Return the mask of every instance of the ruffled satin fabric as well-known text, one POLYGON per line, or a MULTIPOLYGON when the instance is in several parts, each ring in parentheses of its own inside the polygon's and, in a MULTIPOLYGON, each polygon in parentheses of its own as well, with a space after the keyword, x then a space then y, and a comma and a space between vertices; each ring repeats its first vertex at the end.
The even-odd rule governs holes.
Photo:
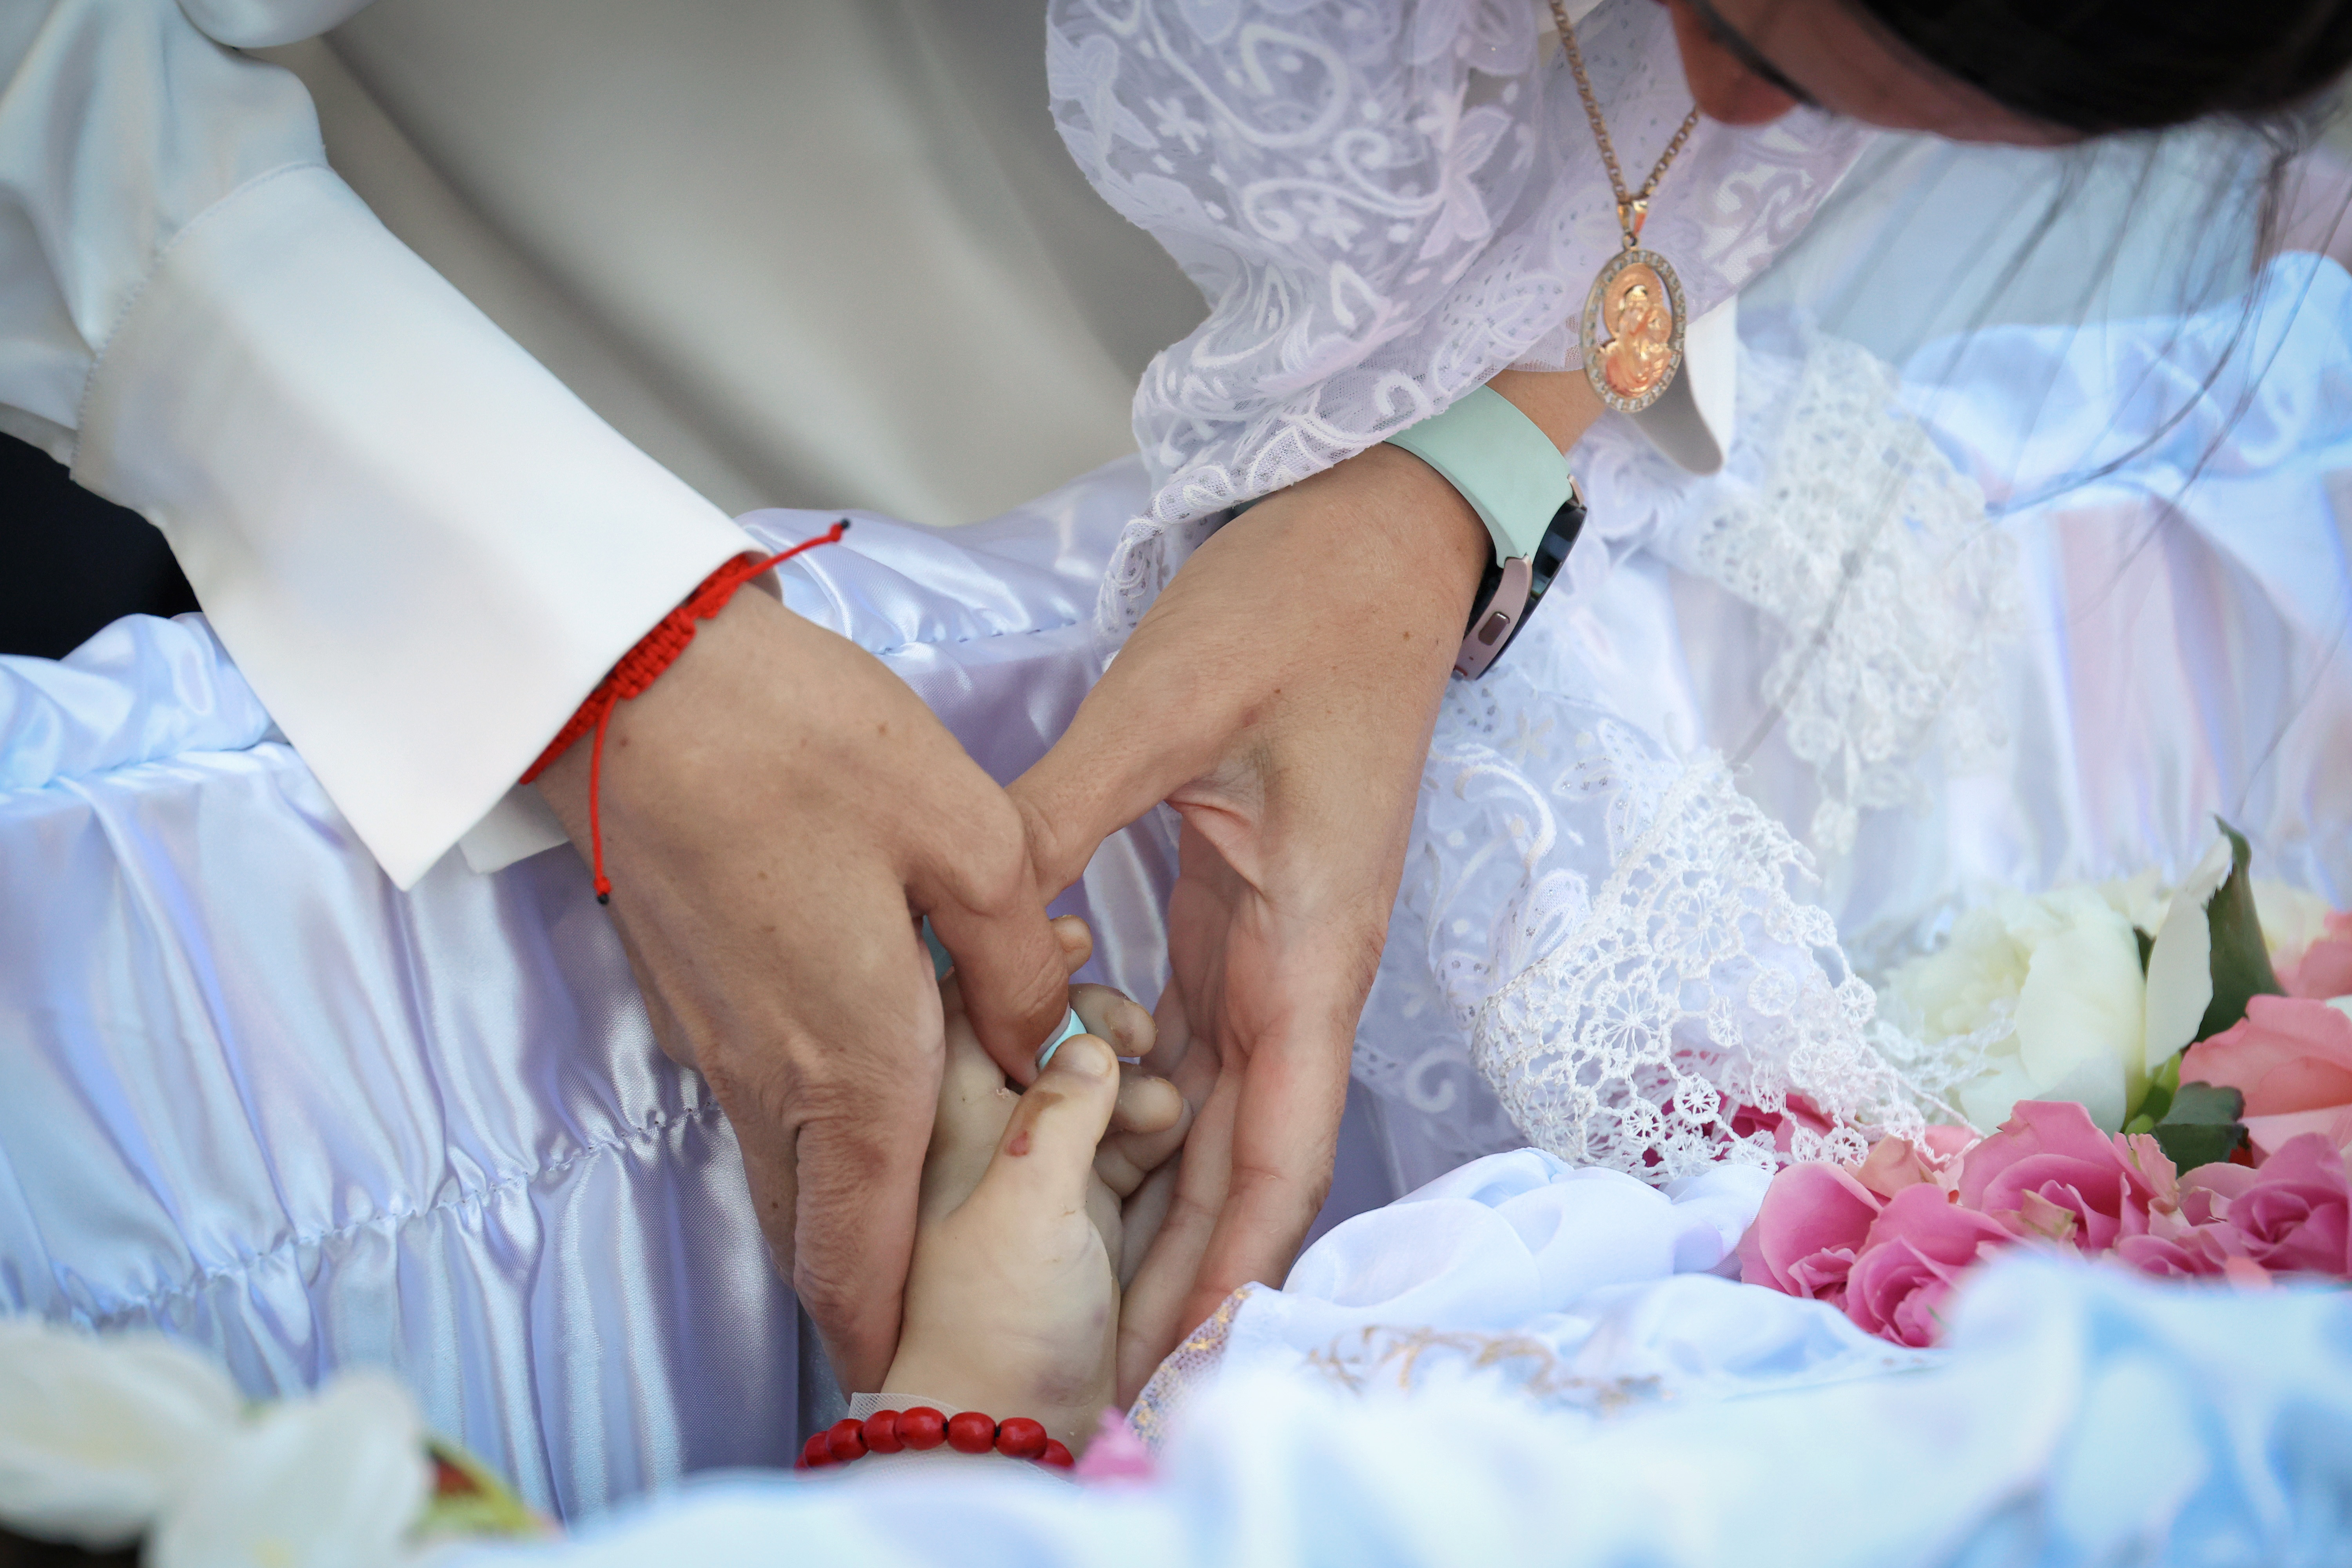
MULTIPOLYGON (((341 1364, 388 1365, 415 1390, 429 1418, 558 1514, 587 1512, 698 1468, 789 1462, 798 1447, 800 1334, 751 1215, 732 1133, 704 1085, 656 1048, 617 941, 568 848, 480 877, 452 851, 407 894, 395 889, 252 696, 200 616, 118 622, 65 661, 0 661, 0 1309, 110 1328, 154 1327, 213 1351, 257 1399, 307 1386, 341 1364)), ((1130 463, 1104 469, 1005 518, 944 535, 859 515, 847 545, 800 557, 785 573, 788 602, 876 653, 913 685, 1000 779, 1018 773, 1057 735, 1097 671, 1083 622, 1112 536, 1140 500, 1141 473, 1130 463)), ((1059 908, 1089 916, 1097 937, 1093 976, 1155 996, 1166 965, 1160 914, 1173 858, 1150 824, 1114 841, 1059 908)), ((744 524, 775 546, 821 531, 833 514, 761 512, 744 524)))
POLYGON ((718 1565, 772 1562, 781 1542, 806 1561, 1116 1565, 1137 1568, 1258 1563, 1358 1568, 1489 1568, 1497 1563, 1886 1568, 1896 1564, 2341 1561, 2352 1509, 2352 1302, 2334 1289, 2190 1290, 2056 1258, 2013 1257, 1979 1273, 1948 1304, 1952 1330, 1942 1350, 1907 1352, 1864 1335, 1833 1309, 1706 1272, 1753 1207, 1759 1178, 1726 1169, 1670 1197, 1616 1173, 1573 1172, 1526 1152, 1487 1158, 1402 1202, 1340 1226, 1302 1258, 1285 1292, 1251 1292, 1229 1326, 1223 1367, 1185 1408, 1150 1480, 1087 1485, 1006 1470, 717 1477, 542 1547, 485 1547, 455 1558, 467 1568, 600 1568, 662 1560, 718 1565))

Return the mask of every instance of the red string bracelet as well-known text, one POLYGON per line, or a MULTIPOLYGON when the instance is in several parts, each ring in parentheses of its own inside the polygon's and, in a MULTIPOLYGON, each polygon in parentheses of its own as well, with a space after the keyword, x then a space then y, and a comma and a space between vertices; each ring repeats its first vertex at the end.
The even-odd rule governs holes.
POLYGON ((717 569, 621 658, 521 777, 520 783, 531 784, 584 733, 593 731, 588 803, 595 893, 599 903, 609 903, 612 886, 604 872, 599 805, 602 754, 612 714, 617 703, 643 695, 685 650, 696 636, 696 622, 717 616, 742 584, 804 551, 840 541, 850 524, 845 518, 823 533, 765 558, 745 553, 717 569))
POLYGON ((1072 1468, 1075 1460, 1066 1446, 1049 1437, 1043 1425, 1029 1417, 1013 1417, 1000 1423, 976 1411, 964 1411, 951 1417, 930 1406, 915 1406, 904 1411, 879 1410, 862 1420, 848 1416, 809 1439, 794 1468, 813 1469, 851 1461, 866 1454, 932 1449, 944 1443, 959 1452, 974 1455, 991 1451, 1062 1469, 1072 1468))

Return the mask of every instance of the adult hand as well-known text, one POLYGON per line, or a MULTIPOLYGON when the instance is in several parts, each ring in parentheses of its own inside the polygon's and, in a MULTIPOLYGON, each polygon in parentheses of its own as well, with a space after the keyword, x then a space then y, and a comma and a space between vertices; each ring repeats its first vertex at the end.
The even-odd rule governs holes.
MULTIPOLYGON (((1074 881, 1101 839, 1164 799, 1182 816, 1179 874, 1169 909, 1171 981, 1160 1002, 1149 1071, 1184 1082, 1201 1076, 1188 1052, 1213 1052, 1216 1075, 1187 1141, 1166 1215, 1126 1300, 1119 1357, 1119 1397, 1130 1398, 1173 1342, 1244 1281, 1279 1283, 1328 1191, 1356 1025, 1373 978, 1394 900, 1428 740, 1492 542, 1473 510, 1444 479, 1403 450, 1381 445, 1267 499, 1213 534, 1178 572, 1047 756, 1013 785, 1047 893, 1074 881)), ((1503 374, 1491 383, 1566 449, 1601 412, 1583 375, 1503 374)))
POLYGON ((1049 754, 1012 787, 1028 820, 1042 881, 1055 889, 1077 877, 1099 839, 1165 798, 1182 815, 1180 873, 1169 909, 1171 981, 1156 1011, 1159 1042, 1145 1065, 1161 1077, 1201 1071, 1190 1052, 1212 1053, 1216 1074, 1176 1175, 1172 1205, 1126 1301, 1119 1357, 1119 1397, 1127 1400, 1176 1339, 1244 1280, 1279 1281, 1328 1188, 1355 1025, 1378 963, 1428 738, 1488 544, 1475 516, 1435 473, 1400 449, 1379 447, 1265 500, 1211 537, 1176 575, 1049 754))
MULTIPOLYGON (((1045 915, 1016 810, 906 685, 868 655, 759 593, 739 593, 648 692, 616 708, 605 744, 601 809, 613 916, 664 1050, 704 1073, 739 1135, 761 1229, 819 1330, 845 1387, 877 1387, 894 1349, 943 1052, 940 993, 915 919, 925 914, 956 962, 972 1025, 994 1058, 1026 1082, 1034 1050, 1065 1017, 1067 972, 1045 915)), ((576 744, 540 778, 541 788, 585 852, 590 744, 576 744)))

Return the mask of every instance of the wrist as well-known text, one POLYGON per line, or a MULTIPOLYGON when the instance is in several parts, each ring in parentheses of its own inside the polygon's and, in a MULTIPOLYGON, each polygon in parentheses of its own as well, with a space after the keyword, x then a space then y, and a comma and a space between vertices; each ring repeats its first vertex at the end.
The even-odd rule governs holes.
POLYGON ((1281 531, 1283 563, 1271 559, 1254 560, 1252 574, 1261 592, 1276 592, 1273 579, 1291 579, 1292 585, 1278 590, 1284 598, 1295 601, 1298 586, 1311 590, 1318 611, 1360 624, 1367 613, 1426 620, 1433 629, 1452 625, 1454 638, 1494 549, 1477 512, 1444 478, 1412 453, 1382 443, 1264 500, 1218 532, 1202 552, 1221 545, 1227 536, 1281 531))
POLYGON ((1049 1436, 1077 1453, 1096 1428, 1102 1410, 1111 1402, 1108 1387, 1092 1388, 1076 1399, 1048 1397, 1033 1387, 1014 1386, 1015 1380, 1000 1380, 960 1359, 934 1357, 902 1347, 883 1380, 878 1395, 880 1408, 903 1408, 927 1403, 950 1415, 959 1410, 979 1410, 999 1420, 1023 1415, 1042 1423, 1049 1436))

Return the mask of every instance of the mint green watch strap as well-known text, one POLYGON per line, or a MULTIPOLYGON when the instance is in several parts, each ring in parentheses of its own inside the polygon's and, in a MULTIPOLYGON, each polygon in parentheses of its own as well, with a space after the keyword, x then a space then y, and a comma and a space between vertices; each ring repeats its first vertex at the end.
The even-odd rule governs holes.
POLYGON ((1473 507, 1495 540, 1497 562, 1531 556, 1574 487, 1566 458, 1538 426, 1500 394, 1483 384, 1442 412, 1389 438, 1389 442, 1418 456, 1443 475, 1473 507))

